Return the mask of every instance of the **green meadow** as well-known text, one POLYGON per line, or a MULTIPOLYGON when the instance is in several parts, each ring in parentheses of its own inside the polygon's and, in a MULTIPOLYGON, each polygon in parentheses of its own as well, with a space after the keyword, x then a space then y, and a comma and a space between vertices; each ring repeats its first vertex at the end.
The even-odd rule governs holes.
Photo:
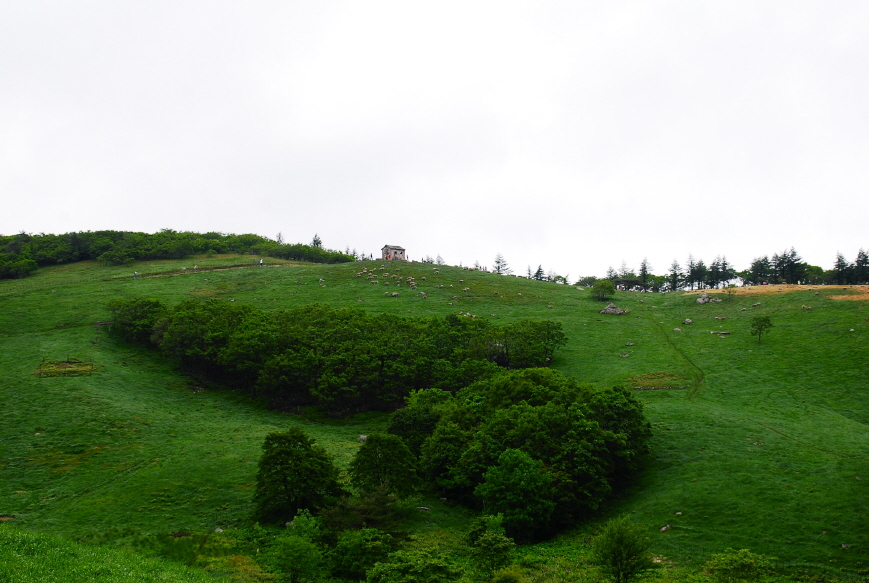
MULTIPOLYGON (((558 320, 569 339, 551 365, 586 382, 635 388, 653 427, 650 458, 642 475, 619 491, 600 512, 553 540, 519 550, 527 564, 552 565, 581 560, 589 536, 604 519, 626 513, 647 526, 657 555, 673 567, 699 567, 712 553, 743 548, 775 558, 780 568, 857 580, 869 570, 869 302, 832 298, 860 292, 842 287, 753 295, 710 293, 723 301, 700 305, 693 294, 617 293, 612 302, 630 313, 620 316, 598 314, 603 306, 584 289, 441 265, 438 276, 428 263, 394 264, 387 269, 415 278, 427 299, 407 288, 370 283, 356 272, 384 264, 378 261, 333 265, 302 264, 266 258, 262 268, 254 256, 203 257, 186 261, 158 261, 108 268, 89 262, 42 269, 24 280, 0 280, 0 534, 42 533, 71 541, 140 549, 145 554, 174 558, 170 533, 186 533, 197 566, 258 581, 245 556, 255 553, 255 543, 232 534, 248 525, 259 449, 267 432, 299 425, 346 466, 358 446, 357 436, 385 428, 387 414, 371 413, 344 420, 282 414, 231 391, 201 386, 180 374, 174 361, 113 336, 107 326, 94 326, 111 318, 105 304, 114 298, 153 297, 172 304, 194 297, 253 304, 267 311, 316 303, 408 316, 467 314, 503 322, 529 318, 558 320), (768 315, 775 326, 759 341, 748 332, 752 316, 768 315), (203 534, 223 530, 206 541, 203 534)), ((456 539, 472 514, 437 498, 421 502, 432 509, 418 522, 418 541, 456 539)))

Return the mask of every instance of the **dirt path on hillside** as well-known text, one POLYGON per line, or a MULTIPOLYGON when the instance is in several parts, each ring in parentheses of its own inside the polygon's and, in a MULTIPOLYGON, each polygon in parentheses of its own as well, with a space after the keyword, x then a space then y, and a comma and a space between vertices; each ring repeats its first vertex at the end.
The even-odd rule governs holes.
MULTIPOLYGON (((832 299, 841 300, 856 301, 869 300, 869 285, 848 285, 844 286, 824 285, 800 285, 780 284, 778 285, 768 285, 737 287, 732 290, 734 295, 753 295, 775 293, 785 293, 799 291, 846 291, 851 293, 826 296, 832 299)), ((711 290, 697 290, 685 292, 687 295, 705 293, 721 294, 726 293, 724 289, 713 289, 711 290)))

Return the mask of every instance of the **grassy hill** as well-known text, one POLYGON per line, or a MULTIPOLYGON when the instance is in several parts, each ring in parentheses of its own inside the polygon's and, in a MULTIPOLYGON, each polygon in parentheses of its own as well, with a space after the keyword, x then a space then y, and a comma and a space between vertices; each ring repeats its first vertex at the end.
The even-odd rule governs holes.
MULTIPOLYGON (((726 297, 723 302, 700 305, 692 294, 618 294, 613 302, 630 313, 622 316, 599 315, 602 305, 577 288, 442 266, 437 276, 427 264, 397 264, 385 270, 416 278, 427 299, 404 287, 373 285, 355 275, 363 264, 305 265, 266 259, 266 267, 250 267, 258 257, 198 259, 199 273, 180 273, 181 262, 155 262, 111 269, 86 263, 44 269, 24 281, 0 281, 0 518, 21 528, 85 539, 139 536, 240 527, 248 516, 256 463, 265 433, 298 424, 346 464, 357 447, 356 436, 382 428, 386 416, 374 414, 343 421, 313 420, 271 412, 234 393, 205 391, 181 376, 167 359, 116 339, 93 323, 110 318, 104 304, 115 297, 149 296, 173 303, 192 297, 250 303, 269 310, 319 302, 411 316, 463 313, 505 322, 527 317, 561 321, 569 341, 552 365, 587 382, 657 390, 637 390, 655 430, 648 469, 598 516, 552 542, 522 552, 569 556, 599 519, 626 512, 650 528, 658 555, 689 566, 727 547, 748 548, 790 563, 859 571, 869 566, 869 385, 869 302, 832 299, 857 292, 840 288, 726 297), (775 326, 760 343, 748 333, 751 317, 768 314, 775 326), (82 376, 35 376, 43 361, 60 361, 60 372, 73 372, 82 360, 82 376)), ((423 529, 449 531, 463 525, 464 513, 435 499, 423 529)))

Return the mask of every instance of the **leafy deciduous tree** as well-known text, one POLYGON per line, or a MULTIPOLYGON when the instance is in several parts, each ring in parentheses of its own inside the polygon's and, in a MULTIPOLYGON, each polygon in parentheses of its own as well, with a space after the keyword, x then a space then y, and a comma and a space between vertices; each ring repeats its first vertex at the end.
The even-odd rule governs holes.
POLYGON ((628 516, 623 516, 607 521, 602 530, 594 539, 592 545, 592 560, 605 573, 617 583, 627 583, 636 578, 644 572, 656 567, 649 552, 652 542, 645 534, 642 526, 630 523, 628 516))
POLYGON ((473 492, 483 500, 487 511, 503 514, 504 527, 519 540, 531 540, 535 535, 547 530, 554 506, 551 476, 543 470, 542 461, 532 459, 527 453, 516 449, 507 449, 499 457, 496 465, 489 468, 483 475, 483 481, 473 492))
POLYGON ((758 343, 761 343, 761 338, 764 333, 774 326, 773 325, 769 316, 756 316, 752 318, 750 326, 750 334, 758 337, 758 343))
POLYGON ((256 517, 264 521, 284 521, 296 516, 301 509, 317 509, 341 492, 337 479, 338 472, 327 452, 321 447, 315 445, 313 440, 301 429, 293 427, 283 432, 274 432, 267 435, 262 447, 263 453, 259 461, 254 498, 256 517))
POLYGON ((388 491, 403 495, 411 494, 416 488, 418 481, 414 456, 399 436, 386 433, 373 433, 368 435, 366 440, 358 450, 350 464, 349 471, 352 485, 362 491, 372 491, 382 487, 388 491))

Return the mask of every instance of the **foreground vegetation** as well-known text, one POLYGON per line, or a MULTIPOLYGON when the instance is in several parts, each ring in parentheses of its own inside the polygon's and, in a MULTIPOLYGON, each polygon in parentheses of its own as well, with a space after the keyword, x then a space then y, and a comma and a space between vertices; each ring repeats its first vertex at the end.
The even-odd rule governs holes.
MULTIPOLYGON (((601 306, 586 290, 440 266, 440 279, 419 285, 428 298, 403 290, 397 298, 356 277, 358 265, 303 265, 271 260, 272 267, 220 270, 218 262, 252 265, 259 258, 197 258, 201 273, 181 274, 178 262, 105 267, 90 262, 39 270, 27 279, 0 282, 0 369, 5 383, 0 395, 0 533, 12 528, 134 550, 242 578, 268 580, 266 561, 257 562, 257 549, 271 538, 250 525, 257 463, 266 434, 301 426, 345 473, 359 446, 358 436, 387 430, 390 418, 377 411, 342 420, 307 410, 291 416, 267 409, 248 395, 201 384, 179 374, 177 361, 93 327, 94 323, 110 320, 107 304, 119 298, 154 297, 171 306, 193 297, 255 306, 266 313, 317 303, 333 307, 361 307, 370 315, 445 316, 469 313, 503 325, 526 319, 561 322, 568 343, 552 359, 552 367, 598 387, 626 385, 642 402, 652 425, 650 458, 642 474, 609 497, 599 510, 586 512, 574 528, 543 544, 521 545, 511 558, 526 578, 542 581, 593 580, 589 539, 603 519, 628 513, 634 522, 647 525, 653 553, 665 562, 654 577, 675 580, 699 571, 712 555, 733 547, 771 556, 780 578, 821 576, 859 579, 866 568, 869 394, 865 388, 868 302, 832 299, 855 291, 832 288, 761 296, 719 295, 725 301, 701 305, 689 294, 615 294, 613 301, 630 312, 622 317, 597 314, 601 306), (94 365, 77 376, 34 376, 44 360, 62 364, 73 359, 94 365), (749 334, 752 317, 769 316, 773 325, 760 344, 749 334), (143 276, 136 280, 128 275, 136 268, 143 276)), ((435 495, 407 503, 405 525, 413 535, 402 542, 405 554, 423 551, 452 557, 459 566, 476 573, 466 538, 474 514, 435 495)), ((431 265, 407 264, 407 275, 434 280, 431 265)))

